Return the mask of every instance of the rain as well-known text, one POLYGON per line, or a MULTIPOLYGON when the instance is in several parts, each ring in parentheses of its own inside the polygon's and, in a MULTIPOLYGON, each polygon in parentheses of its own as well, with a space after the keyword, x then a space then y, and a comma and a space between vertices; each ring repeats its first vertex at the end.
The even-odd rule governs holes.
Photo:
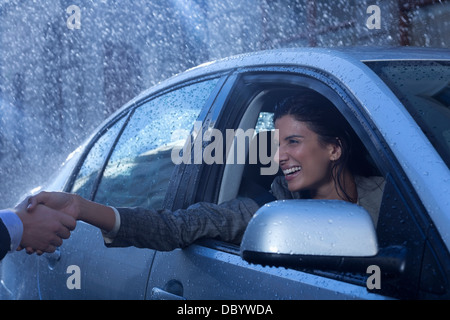
MULTIPOLYGON (((298 47, 338 48, 352 46, 379 47, 379 58, 392 47, 405 46, 448 48, 450 43, 450 0, 147 0, 0 0, 0 209, 14 206, 25 196, 47 186, 73 151, 80 148, 106 119, 146 89, 195 66, 231 56, 263 50, 298 47)), ((140 248, 106 248, 101 231, 86 223, 80 223, 66 244, 49 255, 26 255, 24 251, 10 255, 0 263, 0 298, 50 299, 54 297, 91 299, 104 298, 167 298, 167 293, 181 297, 197 294, 201 297, 227 299, 245 297, 302 298, 306 299, 352 297, 385 298, 391 295, 389 281, 378 297, 379 281, 371 287, 363 268, 358 274, 343 280, 324 269, 311 272, 269 264, 256 265, 243 258, 237 246, 227 243, 221 247, 195 245, 183 250, 167 252, 140 248)), ((123 144, 117 143, 103 172, 102 183, 114 182, 115 175, 132 166, 132 162, 119 162, 119 155, 144 142, 146 150, 139 150, 140 159, 152 159, 155 153, 147 153, 147 145, 160 145, 165 138, 177 142, 189 133, 174 127, 175 122, 193 124, 196 112, 189 113, 190 103, 202 105, 199 98, 184 88, 170 92, 185 96, 176 99, 168 94, 148 101, 135 111, 143 134, 137 134, 132 125, 122 130, 123 144), (152 111, 161 99, 169 99, 167 108, 152 111), (150 116, 157 119, 157 124, 148 124, 150 116), (171 128, 172 138, 165 133, 171 128)), ((439 237, 430 224, 426 229, 428 238, 421 238, 422 226, 410 217, 400 192, 390 183, 384 205, 395 210, 384 227, 388 244, 404 230, 409 232, 398 241, 408 243, 408 262, 406 279, 414 279, 429 298, 439 294, 445 284, 440 284, 440 266, 447 262, 448 250, 441 262, 439 237)), ((88 198, 91 191, 84 183, 101 183, 90 179, 103 162, 99 155, 110 148, 126 120, 124 116, 102 134, 79 169, 79 177, 70 190, 88 198)), ((337 230, 344 221, 330 214, 320 226, 312 216, 310 223, 317 226, 317 232, 304 232, 305 237, 332 252, 341 247, 324 230, 337 230)), ((162 209, 166 191, 146 168, 133 174, 141 174, 159 186, 155 190, 156 196, 142 195, 139 205, 162 209)), ((145 191, 132 177, 113 192, 97 193, 96 201, 112 206, 124 204, 119 195, 135 186, 145 191)), ((278 236, 272 251, 298 258, 291 245, 300 228, 294 227, 291 237, 278 236)), ((376 235, 367 236, 372 228, 371 219, 367 223, 363 236, 350 238, 342 247, 349 249, 348 243, 364 243, 363 238, 376 244, 376 235)), ((257 128, 271 130, 273 114, 261 112, 257 128)), ((269 234, 288 225, 281 220, 283 212, 270 226, 269 234)), ((384 251, 404 262, 405 247, 384 251)), ((222 314, 244 313, 244 307, 222 307, 222 314)), ((449 99, 447 89, 432 95, 436 99, 449 99)), ((393 274, 403 272, 404 264, 393 264, 393 274)), ((364 82, 364 77, 351 76, 350 83, 364 82)), ((157 171, 168 181, 171 177, 160 166, 157 171)), ((209 92, 217 83, 211 82, 201 87, 209 92)), ((433 167, 420 173, 432 179, 433 167)), ((407 284, 404 295, 415 293, 407 284)), ((260 312, 272 312, 270 305, 260 312)), ((414 179, 411 184, 420 185, 420 181, 414 179)), ((192 182, 185 175, 182 182, 192 182)), ((328 60, 330 66, 337 60, 328 60)))
POLYGON ((450 43, 450 3, 446 1, 376 1, 380 18, 379 25, 371 24, 371 16, 378 11, 368 10, 373 1, 247 0, 243 1, 179 0, 127 1, 121 0, 0 0, 0 207, 11 207, 34 188, 44 185, 56 172, 67 156, 75 149, 111 114, 142 91, 161 81, 199 64, 233 55, 260 50, 290 47, 382 46, 421 46, 447 48, 450 43))
POLYGON ((0 5, 0 187, 0 207, 10 207, 36 187, 44 185, 56 172, 67 156, 88 137, 103 120, 143 90, 171 76, 202 63, 252 51, 288 47, 310 46, 327 47, 342 46, 407 45, 449 47, 450 2, 442 1, 432 6, 422 6, 420 1, 413 1, 401 6, 398 1, 378 1, 380 25, 370 29, 370 1, 249 0, 241 1, 177 0, 144 1, 92 0, 39 0, 1 0, 0 5))

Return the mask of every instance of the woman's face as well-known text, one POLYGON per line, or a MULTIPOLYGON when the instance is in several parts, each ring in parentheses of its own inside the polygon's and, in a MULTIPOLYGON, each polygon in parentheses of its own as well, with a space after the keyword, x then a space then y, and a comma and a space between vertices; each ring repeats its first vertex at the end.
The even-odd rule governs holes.
POLYGON ((339 159, 341 149, 333 144, 324 145, 320 143, 318 135, 309 128, 307 123, 298 121, 291 115, 286 115, 276 120, 275 124, 275 128, 279 130, 279 148, 275 157, 284 173, 290 191, 311 190, 315 191, 316 197, 327 198, 331 196, 331 193, 335 193, 335 186, 331 174, 331 161, 339 159))

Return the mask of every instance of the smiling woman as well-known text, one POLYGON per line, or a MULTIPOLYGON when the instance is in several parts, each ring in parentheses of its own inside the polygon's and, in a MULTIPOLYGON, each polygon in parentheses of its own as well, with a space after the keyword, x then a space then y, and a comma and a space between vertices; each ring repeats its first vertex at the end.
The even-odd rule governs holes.
POLYGON ((311 93, 292 96, 284 100, 276 106, 274 117, 275 128, 279 129, 280 135, 279 147, 277 157, 284 176, 275 178, 272 190, 277 198, 287 198, 336 199, 361 204, 371 213, 373 221, 376 224, 384 181, 381 177, 368 177, 371 173, 371 166, 365 156, 366 152, 364 147, 348 123, 333 104, 326 98, 318 94, 311 93), (374 198, 379 199, 375 205, 363 205, 362 196, 367 196, 366 187, 375 192, 369 199, 374 198), (279 184, 279 188, 274 187, 279 184))
POLYGON ((284 173, 290 191, 306 191, 310 193, 309 197, 324 199, 333 198, 352 202, 356 202, 357 196, 353 175, 366 175, 369 169, 369 165, 363 156, 363 147, 347 122, 330 101, 318 94, 304 94, 290 97, 281 102, 276 108, 274 118, 275 128, 283 128, 280 132, 280 140, 279 159, 281 168, 284 173))

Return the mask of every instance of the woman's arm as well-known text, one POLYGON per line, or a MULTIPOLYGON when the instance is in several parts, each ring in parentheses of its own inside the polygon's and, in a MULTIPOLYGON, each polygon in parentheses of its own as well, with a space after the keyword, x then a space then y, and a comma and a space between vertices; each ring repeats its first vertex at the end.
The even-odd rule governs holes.
MULTIPOLYGON (((161 251, 167 251, 188 246, 197 240, 203 238, 214 238, 229 242, 239 243, 250 220, 259 207, 256 202, 248 198, 241 198, 232 200, 219 205, 211 203, 196 203, 188 208, 174 211, 139 208, 117 208, 120 215, 120 227, 115 237, 104 243, 109 247, 120 247, 131 246, 154 249, 161 251)), ((85 199, 77 195, 57 192, 43 192, 30 198, 29 210, 33 210, 37 204, 43 204, 54 209, 59 210, 71 215, 76 219, 89 223, 107 232, 113 230, 116 222, 115 213, 112 208, 85 199)))
POLYGON ((138 208, 116 208, 120 214, 120 227, 112 242, 105 243, 109 247, 122 247, 131 246, 154 249, 160 251, 170 251, 176 248, 183 248, 200 239, 211 238, 238 244, 241 240, 248 223, 259 208, 258 204, 249 198, 239 198, 219 204, 202 202, 194 204, 185 209, 180 209, 175 211, 138 208))
POLYGON ((61 211, 72 216, 77 220, 81 220, 97 227, 107 232, 111 231, 115 224, 115 214, 113 209, 107 206, 90 201, 85 199, 80 196, 73 194, 61 192, 42 192, 29 198, 28 203, 28 210, 31 211, 35 209, 37 205, 42 204, 52 209, 61 211))

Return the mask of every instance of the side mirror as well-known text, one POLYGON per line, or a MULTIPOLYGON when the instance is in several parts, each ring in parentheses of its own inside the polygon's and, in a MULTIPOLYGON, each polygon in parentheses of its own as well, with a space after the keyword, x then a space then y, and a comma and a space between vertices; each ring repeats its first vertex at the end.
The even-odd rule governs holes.
POLYGON ((274 266, 281 266, 293 268, 353 272, 366 272, 368 266, 373 265, 379 266, 383 272, 389 274, 402 272, 404 268, 404 249, 399 247, 391 247, 379 250, 377 243, 377 236, 370 216, 366 210, 360 206, 343 201, 333 200, 284 200, 270 203, 259 209, 250 222, 245 232, 241 245, 241 255, 243 259, 251 263, 274 266))

